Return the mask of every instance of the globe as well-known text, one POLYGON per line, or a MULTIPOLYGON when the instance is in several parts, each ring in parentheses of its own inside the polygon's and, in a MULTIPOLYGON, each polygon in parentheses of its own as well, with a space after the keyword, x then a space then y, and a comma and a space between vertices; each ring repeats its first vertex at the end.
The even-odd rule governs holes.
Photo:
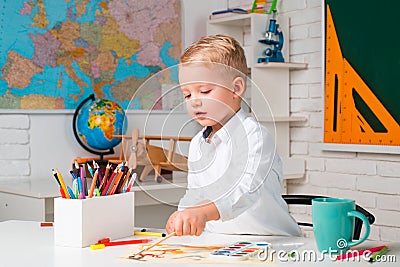
POLYGON ((125 134, 127 126, 124 122, 126 117, 124 111, 119 104, 113 101, 105 99, 95 99, 94 95, 91 95, 80 104, 75 111, 73 125, 75 136, 80 144, 87 150, 95 154, 104 155, 113 153, 113 148, 119 144, 122 140, 122 138, 117 138, 112 135, 121 135, 125 134))

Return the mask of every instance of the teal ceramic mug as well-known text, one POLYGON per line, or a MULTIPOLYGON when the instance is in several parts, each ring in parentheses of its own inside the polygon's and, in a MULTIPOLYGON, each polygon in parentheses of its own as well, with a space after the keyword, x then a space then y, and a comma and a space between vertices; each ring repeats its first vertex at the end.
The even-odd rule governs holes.
POLYGON ((370 230, 370 225, 368 219, 361 213, 356 210, 355 201, 350 199, 334 198, 316 198, 312 200, 312 219, 314 234, 318 249, 320 252, 341 253, 345 252, 351 247, 361 243, 369 236, 370 230), (363 237, 356 241, 353 241, 354 221, 355 217, 360 218, 365 226, 365 232, 363 237))

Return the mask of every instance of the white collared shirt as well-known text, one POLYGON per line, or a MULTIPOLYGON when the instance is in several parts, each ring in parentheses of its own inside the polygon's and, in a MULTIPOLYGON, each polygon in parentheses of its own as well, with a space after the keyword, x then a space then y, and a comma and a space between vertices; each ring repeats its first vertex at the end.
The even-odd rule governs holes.
POLYGON ((188 157, 188 188, 186 193, 179 203, 179 210, 196 205, 205 200, 211 200, 216 206, 220 215, 220 220, 207 222, 205 231, 230 234, 290 235, 301 236, 301 231, 294 219, 289 215, 286 203, 281 197, 282 175, 282 166, 280 158, 276 152, 275 144, 267 129, 251 117, 247 117, 244 111, 240 110, 219 130, 207 142, 203 137, 201 131, 191 140, 188 157))

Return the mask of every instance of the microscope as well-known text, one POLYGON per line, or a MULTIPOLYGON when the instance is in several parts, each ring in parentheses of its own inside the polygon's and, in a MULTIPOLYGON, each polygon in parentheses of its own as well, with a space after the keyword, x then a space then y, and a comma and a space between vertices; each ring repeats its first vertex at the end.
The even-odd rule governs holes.
POLYGON ((283 34, 280 29, 278 24, 276 22, 276 10, 273 10, 272 17, 269 22, 268 30, 265 34, 265 39, 258 40, 259 42, 273 47, 266 48, 263 52, 264 57, 258 58, 258 63, 269 62, 284 62, 284 59, 282 53, 283 42, 284 42, 283 34))

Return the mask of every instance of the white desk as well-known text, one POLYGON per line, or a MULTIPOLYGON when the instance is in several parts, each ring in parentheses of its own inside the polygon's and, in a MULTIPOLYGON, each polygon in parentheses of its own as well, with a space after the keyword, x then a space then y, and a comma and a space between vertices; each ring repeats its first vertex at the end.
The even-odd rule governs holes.
POLYGON ((40 221, 53 221, 53 211, 54 207, 53 203, 53 199, 60 196, 59 188, 56 181, 50 179, 15 181, 2 181, 0 184, 0 221, 8 220, 12 219, 40 221))
MULTIPOLYGON (((130 245, 110 247, 100 250, 90 250, 90 248, 78 248, 58 247, 54 246, 53 233, 53 227, 40 227, 40 222, 14 221, 0 222, 0 266, 8 267, 10 266, 17 267, 21 266, 40 267, 83 267, 94 266, 98 267, 103 266, 144 266, 142 262, 123 260, 119 259, 124 256, 129 255, 133 252, 130 245)), ((199 237, 172 237, 164 243, 208 244, 224 244, 228 245, 240 240, 244 240, 257 241, 266 240, 276 246, 286 243, 301 242, 306 244, 299 248, 299 251, 308 249, 315 250, 315 245, 313 240, 305 238, 275 237, 223 235, 213 234, 204 234, 199 237)), ((322 262, 309 263, 311 262, 290 262, 296 265, 302 265, 345 266, 364 266, 368 263, 364 261, 358 262, 332 262, 328 257, 322 262)), ((391 250, 387 255, 394 255, 398 263, 375 263, 370 266, 393 265, 397 265, 400 260, 400 243, 389 243, 387 244, 391 250)), ((181 266, 247 266, 235 264, 191 264, 189 265, 178 265, 181 266)), ((368 241, 361 248, 371 247, 377 245, 377 243, 368 241)), ((175 266, 178 264, 161 264, 158 266, 175 266)), ((275 264, 287 264, 276 260, 275 264)), ((268 263, 262 261, 260 267, 268 263)), ((149 266, 155 265, 153 264, 146 264, 149 266)))
MULTIPOLYGON (((6 181, 0 182, 0 221, 11 220, 48 221, 53 221, 54 215, 54 198, 60 197, 59 187, 55 181, 50 177, 47 179, 42 179, 22 181, 6 181)), ((132 191, 135 191, 135 213, 143 215, 136 217, 135 225, 147 225, 146 222, 154 222, 148 227, 164 227, 169 214, 176 210, 176 205, 184 194, 186 189, 186 185, 185 178, 176 178, 173 183, 166 181, 159 183, 154 182, 151 178, 134 186, 132 191)))

